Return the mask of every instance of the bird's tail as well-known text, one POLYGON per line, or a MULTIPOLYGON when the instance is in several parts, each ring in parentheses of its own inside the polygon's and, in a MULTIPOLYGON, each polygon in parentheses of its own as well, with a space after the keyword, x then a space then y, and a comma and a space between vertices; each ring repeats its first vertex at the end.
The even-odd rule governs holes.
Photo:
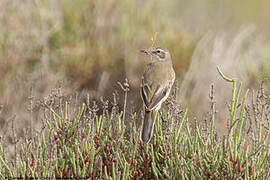
POLYGON ((150 111, 145 111, 145 115, 144 119, 142 132, 141 136, 141 140, 145 143, 147 143, 151 140, 153 132, 154 125, 157 113, 157 110, 154 110, 150 111))

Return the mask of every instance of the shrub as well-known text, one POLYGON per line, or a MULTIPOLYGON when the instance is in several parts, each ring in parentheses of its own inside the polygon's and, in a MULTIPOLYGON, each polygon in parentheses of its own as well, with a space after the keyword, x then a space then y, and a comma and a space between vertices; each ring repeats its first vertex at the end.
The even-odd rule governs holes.
POLYGON ((160 113, 154 131, 154 136, 149 144, 143 144, 139 137, 139 129, 136 122, 139 116, 135 113, 130 116, 125 116, 114 101, 111 111, 108 110, 108 102, 104 101, 103 114, 97 115, 97 106, 95 102, 91 103, 87 101, 79 107, 77 113, 72 113, 71 102, 61 103, 63 99, 59 99, 60 104, 54 107, 55 102, 45 100, 39 103, 44 107, 43 129, 31 137, 31 132, 26 132, 24 140, 17 149, 15 142, 15 156, 12 160, 8 158, 1 142, 0 146, 1 178, 53 178, 130 179, 256 179, 266 179, 269 174, 269 126, 262 120, 268 117, 269 98, 265 94, 262 87, 251 107, 245 103, 248 93, 240 100, 241 82, 237 89, 237 82, 233 79, 227 78, 219 71, 223 79, 233 84, 231 103, 229 109, 230 115, 228 119, 227 136, 219 137, 215 129, 215 113, 214 88, 211 86, 209 119, 204 124, 200 124, 196 121, 192 126, 187 114, 187 110, 181 110, 172 95, 166 103, 169 113, 160 113), (255 120, 252 122, 253 116, 255 120))

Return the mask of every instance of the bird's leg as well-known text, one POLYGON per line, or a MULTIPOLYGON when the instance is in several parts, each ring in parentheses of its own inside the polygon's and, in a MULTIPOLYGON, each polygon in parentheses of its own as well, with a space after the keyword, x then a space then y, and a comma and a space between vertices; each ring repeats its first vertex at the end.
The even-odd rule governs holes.
POLYGON ((160 110, 158 111, 160 118, 161 116, 162 124, 162 129, 165 130, 166 129, 168 124, 167 118, 164 114, 163 116, 163 112, 162 114, 160 110))

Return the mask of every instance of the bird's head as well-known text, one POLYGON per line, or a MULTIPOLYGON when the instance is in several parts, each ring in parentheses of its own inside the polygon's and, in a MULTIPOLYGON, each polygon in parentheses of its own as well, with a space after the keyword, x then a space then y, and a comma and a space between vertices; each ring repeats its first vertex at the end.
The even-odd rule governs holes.
POLYGON ((161 48, 159 47, 153 47, 155 48, 146 49, 142 49, 141 52, 152 56, 153 57, 158 60, 161 61, 171 60, 171 57, 169 51, 161 48))

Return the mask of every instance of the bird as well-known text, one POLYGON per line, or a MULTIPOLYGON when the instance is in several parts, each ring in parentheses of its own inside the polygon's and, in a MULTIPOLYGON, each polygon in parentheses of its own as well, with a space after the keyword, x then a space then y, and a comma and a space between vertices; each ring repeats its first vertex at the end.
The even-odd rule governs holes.
POLYGON ((141 52, 151 56, 152 61, 148 64, 147 64, 141 79, 140 93, 143 103, 144 114, 144 118, 143 125, 141 133, 141 139, 144 143, 148 143, 151 139, 153 134, 153 130, 158 111, 161 107, 162 103, 167 99, 170 93, 172 87, 175 80, 175 71, 174 71, 170 53, 167 49, 163 49, 159 47, 153 47, 148 49, 142 49, 141 52))

